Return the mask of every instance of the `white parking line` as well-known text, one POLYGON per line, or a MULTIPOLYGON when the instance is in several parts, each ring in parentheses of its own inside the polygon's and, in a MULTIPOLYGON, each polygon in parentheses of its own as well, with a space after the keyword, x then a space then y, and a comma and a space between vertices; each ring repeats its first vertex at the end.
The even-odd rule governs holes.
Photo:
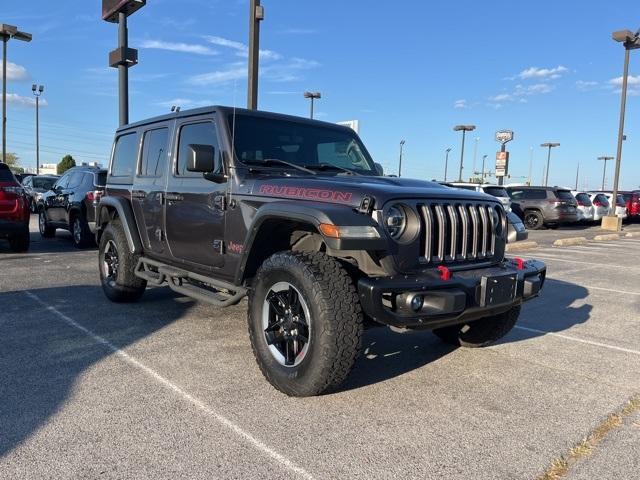
POLYGON ((516 325, 514 328, 535 333, 543 334, 561 338, 563 339, 591 345, 632 354, 640 356, 640 351, 597 342, 582 339, 562 334, 516 325))
POLYGON ((32 292, 26 291, 24 293, 71 326, 79 330, 107 348, 127 363, 140 370, 196 407, 241 437, 258 450, 270 457, 283 467, 294 472, 304 478, 313 479, 311 474, 265 444, 227 418, 216 412, 202 401, 188 393, 155 371, 120 349, 104 338, 88 329, 45 302, 32 292))
POLYGON ((606 263, 600 263, 579 261, 562 258, 547 253, 541 254, 537 253, 529 257, 531 258, 539 258, 543 260, 547 260, 565 262, 580 265, 580 264, 594 266, 598 266, 629 270, 637 271, 637 267, 633 267, 625 265, 619 265, 606 263))

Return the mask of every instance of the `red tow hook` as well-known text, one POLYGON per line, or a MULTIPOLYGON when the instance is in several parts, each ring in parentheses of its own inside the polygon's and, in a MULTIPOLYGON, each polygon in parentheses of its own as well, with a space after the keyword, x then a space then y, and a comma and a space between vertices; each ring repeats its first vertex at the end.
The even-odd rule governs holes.
POLYGON ((440 273, 440 279, 444 281, 447 281, 451 279, 451 273, 449 269, 447 267, 443 266, 438 266, 437 269, 440 273))
POLYGON ((525 264, 526 262, 522 258, 516 257, 512 259, 515 262, 517 270, 524 270, 525 268, 525 264))

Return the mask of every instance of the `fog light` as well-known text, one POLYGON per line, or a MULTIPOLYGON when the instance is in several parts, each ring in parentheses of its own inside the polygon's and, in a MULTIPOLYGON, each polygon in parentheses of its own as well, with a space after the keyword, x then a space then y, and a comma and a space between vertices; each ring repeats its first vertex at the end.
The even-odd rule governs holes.
POLYGON ((422 308, 424 304, 424 297, 421 295, 416 295, 412 298, 411 303, 411 309, 415 312, 419 312, 422 308))

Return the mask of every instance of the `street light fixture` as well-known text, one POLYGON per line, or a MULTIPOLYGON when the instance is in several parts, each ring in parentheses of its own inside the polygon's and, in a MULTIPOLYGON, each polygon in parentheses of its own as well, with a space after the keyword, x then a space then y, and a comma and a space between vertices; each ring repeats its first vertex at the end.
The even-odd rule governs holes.
POLYGON ((109 66, 118 69, 119 94, 119 125, 122 126, 129 123, 129 85, 128 69, 138 64, 138 51, 128 47, 128 35, 127 18, 138 10, 146 5, 146 0, 103 0, 102 17, 105 21, 118 24, 118 47, 109 53, 109 66))
POLYGON ((451 153, 452 148, 448 148, 444 151, 446 152, 445 159, 444 181, 445 183, 447 180, 448 163, 449 155, 450 151, 451 153))
POLYGON ((44 85, 40 85, 32 84, 32 90, 33 94, 36 100, 36 174, 39 175, 40 162, 39 151, 39 98, 43 93, 44 89, 44 85))
POLYGON ((399 164, 398 177, 401 177, 402 162, 403 154, 403 149, 405 142, 404 138, 403 140, 400 141, 400 147, 399 160, 399 164))
POLYGON ((7 100, 6 102, 7 78, 7 45, 9 40, 12 39, 28 42, 32 41, 32 34, 20 31, 15 26, 4 24, 0 24, 0 38, 3 43, 2 83, 3 84, 2 93, 2 161, 6 163, 6 127, 7 123, 6 110, 7 100))
POLYGON ((551 143, 544 143, 540 145, 540 146, 544 148, 548 148, 548 156, 546 170, 545 177, 544 186, 548 186, 548 182, 549 172, 550 161, 551 149, 560 146, 560 143, 555 143, 549 142, 551 143))
MULTIPOLYGON (((622 148, 624 137, 625 113, 628 82, 628 73, 629 67, 630 51, 636 49, 640 48, 640 29, 635 34, 629 30, 621 30, 613 33, 612 38, 617 42, 623 43, 625 50, 624 68, 621 98, 621 104, 616 158, 612 197, 612 203, 610 215, 615 217, 615 213, 619 183, 619 179, 621 164, 622 148)), ((620 230, 620 224, 618 220, 616 230, 620 230)))
POLYGON ((315 92, 305 91, 303 95, 304 95, 304 98, 310 99, 310 118, 313 119, 314 117, 314 100, 317 99, 321 99, 321 93, 319 92, 315 92))
POLYGON ((604 191, 605 189, 606 176, 606 172, 607 162, 614 159, 614 157, 612 156, 602 156, 598 157, 598 160, 604 161, 602 184, 601 190, 604 191))
POLYGON ((462 183, 462 177, 464 158, 464 152, 466 132, 475 130, 476 126, 474 125, 458 125, 453 128, 454 131, 462 131, 462 140, 461 155, 459 173, 459 177, 458 181, 462 183))

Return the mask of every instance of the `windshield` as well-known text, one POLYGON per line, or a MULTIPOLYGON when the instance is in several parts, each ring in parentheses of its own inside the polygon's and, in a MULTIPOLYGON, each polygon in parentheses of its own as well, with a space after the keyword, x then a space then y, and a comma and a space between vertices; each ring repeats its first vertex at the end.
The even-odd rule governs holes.
MULTIPOLYGON (((300 167, 313 168, 322 167, 317 173, 341 174, 346 169, 365 175, 377 175, 374 163, 354 132, 328 126, 314 125, 272 118, 264 118, 241 114, 229 117, 229 129, 233 138, 236 158, 247 165, 261 165, 268 159, 285 161, 300 167)), ((283 169, 289 167, 272 163, 267 166, 283 169)))
POLYGON ((47 190, 51 189, 51 188, 57 179, 58 178, 52 177, 33 177, 32 180, 33 188, 37 188, 47 190))
POLYGON ((483 187, 484 193, 486 193, 495 197, 508 197, 508 195, 505 189, 501 187, 483 187))

